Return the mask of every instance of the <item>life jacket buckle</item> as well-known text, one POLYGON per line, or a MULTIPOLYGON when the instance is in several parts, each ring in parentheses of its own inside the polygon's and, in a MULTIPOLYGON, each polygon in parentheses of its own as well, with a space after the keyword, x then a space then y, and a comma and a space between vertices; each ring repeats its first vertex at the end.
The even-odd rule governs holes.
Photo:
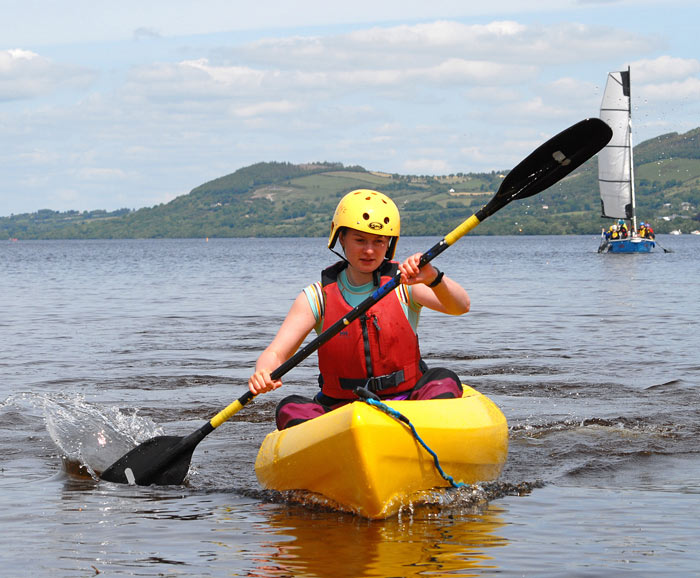
POLYGON ((358 387, 363 387, 374 393, 396 387, 405 381, 405 374, 403 369, 392 373, 381 376, 366 378, 339 378, 340 387, 345 390, 353 390, 358 387))
POLYGON ((375 393, 384 390, 396 387, 405 380, 403 369, 390 374, 379 376, 369 378, 365 386, 368 390, 375 393))

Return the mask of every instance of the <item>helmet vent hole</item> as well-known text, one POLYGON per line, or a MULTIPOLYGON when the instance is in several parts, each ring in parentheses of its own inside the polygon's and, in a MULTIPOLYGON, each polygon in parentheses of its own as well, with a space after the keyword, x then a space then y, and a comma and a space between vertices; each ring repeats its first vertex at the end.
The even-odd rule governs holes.
POLYGON ((370 218, 369 214, 365 212, 362 216, 364 220, 369 220, 370 218))
POLYGON ((385 217, 384 219, 384 223, 387 224, 389 224, 390 220, 389 217, 385 217))

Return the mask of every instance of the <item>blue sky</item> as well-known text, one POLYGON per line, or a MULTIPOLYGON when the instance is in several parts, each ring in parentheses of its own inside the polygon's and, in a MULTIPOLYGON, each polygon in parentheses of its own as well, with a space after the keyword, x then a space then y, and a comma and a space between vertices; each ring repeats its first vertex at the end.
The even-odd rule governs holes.
POLYGON ((442 174, 509 169, 547 138, 582 118, 597 115, 607 71, 632 68, 635 143, 668 132, 685 132, 700 125, 700 9, 694 1, 541 0, 537 2, 441 0, 354 1, 344 4, 313 0, 203 1, 94 1, 0 0, 0 216, 47 209, 60 210, 138 208, 166 202, 203 183, 259 161, 333 161, 401 174, 442 174))

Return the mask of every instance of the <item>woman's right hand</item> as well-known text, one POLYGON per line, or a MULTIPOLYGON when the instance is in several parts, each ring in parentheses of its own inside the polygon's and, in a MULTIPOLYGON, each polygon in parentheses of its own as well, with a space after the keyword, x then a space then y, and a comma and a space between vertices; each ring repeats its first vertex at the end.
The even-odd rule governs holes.
POLYGON ((258 370, 249 378, 248 383, 250 392, 256 395, 274 390, 282 386, 282 380, 271 380, 270 373, 268 370, 258 370))

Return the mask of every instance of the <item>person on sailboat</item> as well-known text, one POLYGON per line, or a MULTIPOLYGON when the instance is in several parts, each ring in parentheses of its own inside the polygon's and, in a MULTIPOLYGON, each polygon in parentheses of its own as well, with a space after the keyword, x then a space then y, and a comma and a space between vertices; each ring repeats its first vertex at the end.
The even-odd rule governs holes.
POLYGON ((419 315, 423 307, 453 315, 462 315, 470 310, 470 300, 466 290, 429 263, 419 269, 420 254, 414 254, 399 264, 393 260, 400 229, 399 211, 393 201, 379 191, 357 190, 342 197, 333 216, 328 246, 331 251, 338 242, 343 249, 342 260, 321 272, 321 281, 308 286, 299 294, 274 339, 257 360, 255 370, 248 383, 252 394, 267 392, 282 386, 281 380, 271 380, 270 372, 292 356, 312 329, 320 333, 348 313, 373 293, 379 285, 389 281, 397 272, 401 272, 401 285, 385 298, 374 305, 365 314, 318 349, 320 390, 312 397, 291 394, 280 401, 276 413, 276 425, 281 430, 322 415, 357 399, 356 386, 368 389, 383 399, 403 399, 414 400, 461 397, 462 389, 460 378, 449 369, 436 367, 428 369, 421 356, 416 332, 419 315))
POLYGON ((621 219, 619 219, 618 222, 618 229, 620 234, 620 238, 624 238, 623 239, 628 237, 628 228, 625 222, 621 219))
POLYGON ((652 227, 651 227, 650 223, 646 222, 642 222, 640 229, 640 236, 652 240, 655 238, 654 232, 652 227))

